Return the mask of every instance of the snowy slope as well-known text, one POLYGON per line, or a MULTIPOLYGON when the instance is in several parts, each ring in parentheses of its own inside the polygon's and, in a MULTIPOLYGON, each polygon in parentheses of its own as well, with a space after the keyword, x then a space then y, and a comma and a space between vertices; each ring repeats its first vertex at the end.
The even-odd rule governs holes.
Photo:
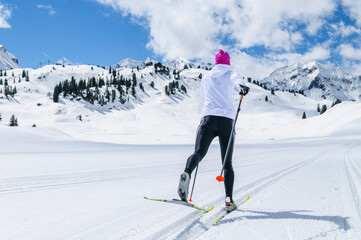
MULTIPOLYGON (((241 203, 249 194, 250 200, 213 227, 213 222, 222 214, 224 189, 215 179, 221 167, 218 145, 211 146, 207 156, 200 164, 193 200, 197 204, 204 207, 214 206, 214 210, 206 214, 182 206, 148 201, 142 197, 177 198, 176 189, 179 175, 183 170, 186 159, 193 150, 193 145, 123 145, 78 141, 58 131, 47 128, 18 128, 0 127, 0 160, 1 164, 0 175, 0 238, 21 240, 64 239, 216 239, 263 239, 272 240, 295 239, 318 239, 357 240, 361 238, 361 189, 359 183, 361 179, 361 141, 360 136, 312 138, 237 144, 235 148, 233 163, 236 175, 234 191, 234 200, 241 203)), ((345 127, 340 127, 338 132, 343 132, 345 127)))
MULTIPOLYGON (((55 84, 69 80, 73 77, 78 81, 82 79, 86 80, 93 78, 108 81, 112 79, 112 73, 107 69, 89 65, 50 65, 37 69, 16 69, 7 71, 7 77, 0 77, 3 82, 7 79, 9 86, 17 88, 17 94, 13 97, 6 98, 0 91, 0 112, 3 120, 0 124, 7 125, 12 114, 17 117, 20 126, 30 126, 34 124, 40 127, 50 127, 58 129, 80 139, 120 143, 192 143, 199 120, 202 108, 199 96, 200 74, 206 75, 207 70, 200 68, 191 67, 183 70, 185 59, 177 59, 167 66, 171 69, 173 67, 180 67, 180 80, 175 80, 171 70, 169 75, 155 73, 154 66, 148 66, 138 70, 133 68, 123 67, 116 69, 116 73, 130 79, 135 73, 138 84, 142 83, 144 87, 144 93, 138 86, 136 96, 128 95, 124 104, 120 103, 118 98, 113 102, 109 102, 102 106, 96 102, 92 104, 78 97, 69 96, 65 98, 61 96, 57 104, 51 99, 55 84), (177 81, 187 89, 187 93, 177 91, 175 95, 166 96, 164 89, 173 81, 177 81), (24 71, 28 73, 29 81, 25 81, 22 75, 24 71), (149 86, 153 81, 155 88, 149 86)), ((326 104, 331 113, 331 100, 319 100, 288 92, 276 91, 274 96, 270 91, 250 83, 251 90, 243 102, 242 109, 236 131, 242 132, 246 140, 271 139, 279 139, 292 137, 306 137, 315 135, 314 128, 318 136, 323 136, 330 133, 330 129, 337 129, 340 122, 346 124, 361 116, 359 110, 359 102, 344 102, 339 105, 344 107, 335 107, 335 115, 343 116, 349 112, 354 112, 355 116, 351 119, 346 118, 341 121, 331 121, 326 124, 328 113, 320 116, 316 106, 326 104), (302 119, 303 111, 307 115, 307 119, 302 119), (268 102, 264 101, 267 95, 268 102)), ((101 87, 99 91, 100 96, 104 95, 105 87, 101 87)), ((238 97, 235 91, 234 102, 236 106, 238 97)), ((116 89, 109 86, 109 90, 116 89)))
POLYGON ((361 78, 358 76, 352 76, 344 72, 339 68, 334 68, 325 66, 317 62, 311 62, 306 64, 294 64, 277 69, 268 77, 264 78, 261 82, 269 89, 277 89, 286 91, 290 90, 299 91, 304 91, 305 95, 315 99, 327 98, 333 100, 337 99, 349 101, 353 100, 360 101, 361 97, 361 78))
POLYGON ((2 45, 0 45, 0 69, 2 70, 6 70, 11 69, 20 68, 18 64, 18 59, 12 54, 6 51, 6 48, 2 45))

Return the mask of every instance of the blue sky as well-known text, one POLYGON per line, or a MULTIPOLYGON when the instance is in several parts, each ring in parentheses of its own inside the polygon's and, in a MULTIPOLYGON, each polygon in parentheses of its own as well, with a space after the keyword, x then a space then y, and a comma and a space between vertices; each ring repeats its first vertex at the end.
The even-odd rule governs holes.
POLYGON ((83 0, 30 1, 26 0, 12 0, 10 1, 0 1, 4 4, 11 10, 11 17, 8 21, 12 28, 0 28, 0 44, 4 45, 8 51, 18 57, 22 67, 38 67, 40 62, 46 62, 50 61, 53 63, 61 59, 65 58, 75 64, 78 63, 93 64, 103 66, 107 66, 112 65, 125 58, 129 57, 140 60, 145 60, 147 56, 153 57, 154 54, 144 46, 148 43, 148 30, 137 24, 128 17, 124 17, 110 8, 91 1, 83 0))
POLYGON ((184 0, 180 1, 156 0, 0 0, 0 43, 18 58, 22 67, 39 67, 39 63, 56 62, 63 59, 74 64, 93 64, 103 66, 112 65, 125 58, 144 60, 148 57, 161 61, 165 61, 181 56, 189 59, 213 62, 214 54, 221 48, 230 53, 232 67, 248 76, 265 77, 276 68, 297 62, 304 63, 311 61, 319 61, 326 64, 340 67, 353 74, 361 74, 361 1, 357 0, 235 0, 208 0, 206 5, 203 0, 184 0))

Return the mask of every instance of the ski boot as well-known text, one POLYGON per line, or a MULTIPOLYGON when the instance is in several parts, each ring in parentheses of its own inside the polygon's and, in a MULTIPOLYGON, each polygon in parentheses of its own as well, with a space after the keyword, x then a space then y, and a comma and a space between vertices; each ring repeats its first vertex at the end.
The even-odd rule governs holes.
POLYGON ((185 172, 180 175, 180 179, 178 189, 178 194, 182 201, 186 201, 187 203, 188 193, 189 185, 190 181, 190 177, 189 173, 185 172))
POLYGON ((227 212, 231 212, 237 208, 237 206, 234 202, 230 197, 226 197, 225 202, 225 208, 227 212))

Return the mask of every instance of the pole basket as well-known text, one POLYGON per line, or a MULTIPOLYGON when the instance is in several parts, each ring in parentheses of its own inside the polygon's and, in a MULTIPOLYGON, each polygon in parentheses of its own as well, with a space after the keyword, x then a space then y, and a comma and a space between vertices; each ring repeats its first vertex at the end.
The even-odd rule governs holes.
POLYGON ((224 181, 224 177, 221 175, 220 175, 216 177, 216 180, 220 181, 218 182, 223 182, 224 181))

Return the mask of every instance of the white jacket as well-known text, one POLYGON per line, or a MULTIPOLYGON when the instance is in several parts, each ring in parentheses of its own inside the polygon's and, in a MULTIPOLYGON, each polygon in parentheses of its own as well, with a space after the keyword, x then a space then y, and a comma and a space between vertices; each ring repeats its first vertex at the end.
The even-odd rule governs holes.
POLYGON ((201 80, 201 98, 203 102, 203 108, 202 117, 208 115, 221 116, 226 117, 231 119, 235 119, 236 112, 233 103, 233 96, 234 89, 240 91, 240 85, 245 86, 247 85, 238 73, 231 70, 231 66, 222 64, 218 64, 201 80))

